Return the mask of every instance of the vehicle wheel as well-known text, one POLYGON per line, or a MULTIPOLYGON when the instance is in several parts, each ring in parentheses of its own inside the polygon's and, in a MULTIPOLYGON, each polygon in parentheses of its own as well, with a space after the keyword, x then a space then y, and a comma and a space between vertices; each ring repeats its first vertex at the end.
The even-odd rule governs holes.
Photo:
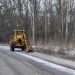
POLYGON ((14 51, 14 46, 12 44, 10 47, 11 52, 12 51, 14 51))
POLYGON ((23 52, 24 50, 24 46, 20 49, 22 49, 23 52))
POLYGON ((24 46, 26 45, 22 46, 21 50, 22 48, 22 51, 25 51, 26 50, 26 46, 24 46))

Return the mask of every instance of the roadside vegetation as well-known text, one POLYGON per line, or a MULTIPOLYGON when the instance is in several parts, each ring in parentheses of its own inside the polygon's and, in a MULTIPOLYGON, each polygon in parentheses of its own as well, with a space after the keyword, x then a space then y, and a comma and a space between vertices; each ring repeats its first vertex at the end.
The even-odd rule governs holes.
POLYGON ((75 38, 75 0, 0 0, 0 42, 7 42, 5 43, 9 42, 10 35, 12 34, 13 29, 25 29, 26 34, 31 43, 31 45, 37 45, 39 47, 47 49, 52 50, 59 51, 59 55, 61 52, 61 54, 66 50, 73 50, 74 52, 75 38))

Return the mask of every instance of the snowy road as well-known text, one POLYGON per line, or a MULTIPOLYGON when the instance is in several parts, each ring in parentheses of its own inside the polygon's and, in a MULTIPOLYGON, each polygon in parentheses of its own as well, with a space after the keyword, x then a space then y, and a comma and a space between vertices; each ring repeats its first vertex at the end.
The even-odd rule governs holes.
POLYGON ((37 57, 32 56, 28 54, 23 53, 25 52, 18 51, 12 52, 9 50, 9 46, 0 46, 0 75, 75 75, 75 70, 64 67, 50 62, 44 60, 37 57))

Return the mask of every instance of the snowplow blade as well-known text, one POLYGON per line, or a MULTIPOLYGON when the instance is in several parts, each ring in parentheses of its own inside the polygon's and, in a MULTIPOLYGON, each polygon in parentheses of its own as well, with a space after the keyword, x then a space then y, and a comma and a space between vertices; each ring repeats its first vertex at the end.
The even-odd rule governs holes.
POLYGON ((26 53, 33 52, 34 52, 33 49, 30 45, 31 44, 27 42, 30 42, 26 40, 25 42, 26 46, 26 50, 25 48, 26 53))
POLYGON ((26 51, 25 49, 26 53, 33 52, 34 52, 32 48, 33 47, 31 47, 27 45, 26 47, 26 51))

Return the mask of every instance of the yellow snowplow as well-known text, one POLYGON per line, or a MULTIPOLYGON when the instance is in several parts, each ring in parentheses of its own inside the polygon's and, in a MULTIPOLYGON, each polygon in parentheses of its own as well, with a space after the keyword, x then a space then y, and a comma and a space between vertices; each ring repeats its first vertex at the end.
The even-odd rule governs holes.
POLYGON ((29 52, 33 51, 31 46, 30 45, 30 44, 26 37, 25 30, 16 30, 16 28, 13 32, 13 33, 10 40, 10 50, 13 51, 14 51, 15 48, 21 48, 23 52, 24 51, 29 52))

